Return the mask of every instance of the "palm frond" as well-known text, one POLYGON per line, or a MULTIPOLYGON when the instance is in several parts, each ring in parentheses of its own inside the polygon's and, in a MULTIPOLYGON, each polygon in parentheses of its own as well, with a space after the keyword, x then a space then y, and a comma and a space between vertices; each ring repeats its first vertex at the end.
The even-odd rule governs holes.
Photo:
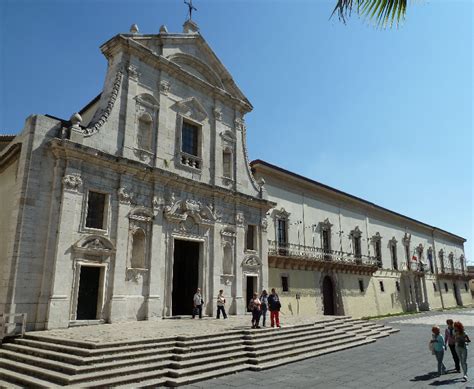
POLYGON ((406 13, 407 5, 408 0, 337 0, 336 5, 331 15, 337 14, 340 20, 345 23, 351 15, 353 11, 357 14, 366 18, 371 21, 375 22, 380 27, 394 26, 393 24, 399 25, 404 18, 406 13))

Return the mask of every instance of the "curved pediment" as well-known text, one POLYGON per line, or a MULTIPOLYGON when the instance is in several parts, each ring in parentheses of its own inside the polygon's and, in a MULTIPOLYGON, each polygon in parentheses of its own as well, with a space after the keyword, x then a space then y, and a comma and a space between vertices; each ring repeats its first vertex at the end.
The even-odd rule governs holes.
POLYGON ((192 55, 183 53, 176 53, 167 57, 167 59, 180 66, 185 70, 199 78, 219 88, 224 89, 224 86, 220 78, 216 72, 208 65, 196 57, 192 55))
POLYGON ((115 248, 113 244, 110 240, 103 236, 97 235, 89 235, 82 238, 73 245, 73 248, 75 251, 87 254, 92 255, 108 256, 115 252, 115 248))

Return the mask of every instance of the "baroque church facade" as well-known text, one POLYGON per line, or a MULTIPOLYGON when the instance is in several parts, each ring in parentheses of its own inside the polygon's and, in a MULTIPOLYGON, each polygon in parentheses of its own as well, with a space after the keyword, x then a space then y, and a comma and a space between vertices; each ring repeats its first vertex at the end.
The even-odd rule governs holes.
POLYGON ((0 313, 27 313, 27 329, 63 328, 76 324, 160 319, 164 317, 191 314, 193 291, 201 287, 207 315, 215 314, 215 297, 221 288, 226 293, 229 314, 244 314, 252 292, 275 287, 280 291, 284 314, 349 314, 358 316, 468 304, 473 302, 467 290, 463 238, 387 210, 261 161, 248 162, 244 116, 253 108, 191 20, 186 21, 182 33, 169 33, 164 25, 157 34, 140 34, 134 24, 128 34, 118 34, 100 47, 109 64, 102 93, 68 120, 46 115, 28 116, 23 131, 15 136, 0 137, 0 197, 3 204, 0 221, 0 313))

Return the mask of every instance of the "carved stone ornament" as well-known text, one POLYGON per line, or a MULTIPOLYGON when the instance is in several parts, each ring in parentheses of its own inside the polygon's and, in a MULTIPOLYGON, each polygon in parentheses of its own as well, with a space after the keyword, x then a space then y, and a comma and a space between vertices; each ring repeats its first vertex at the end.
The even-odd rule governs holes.
POLYGON ((217 121, 221 121, 222 119, 222 111, 216 108, 215 107, 213 111, 214 117, 217 121))
POLYGON ((356 226, 355 229, 350 232, 350 236, 354 237, 352 238, 357 238, 361 237, 362 233, 362 231, 358 228, 360 227, 356 226))
POLYGON ((126 270, 126 279, 133 282, 138 283, 148 271, 148 269, 128 268, 126 270))
POLYGON ((403 243, 405 246, 409 244, 411 240, 411 234, 407 233, 406 232, 403 239, 403 243))
POLYGON ((262 230, 262 231, 266 232, 268 227, 268 222, 266 217, 264 217, 266 216, 262 217, 260 225, 262 230))
POLYGON ((78 192, 80 188, 82 185, 82 180, 80 176, 76 174, 72 174, 68 175, 65 175, 62 180, 64 187, 65 190, 73 192, 78 192))
POLYGON ((236 130, 239 131, 243 131, 245 128, 245 123, 243 119, 242 118, 238 118, 234 120, 234 125, 236 130))
POLYGON ((382 238, 379 232, 377 232, 373 237, 372 235, 371 241, 374 243, 381 240, 382 238))
POLYGON ((153 207, 155 210, 160 208, 163 204, 163 199, 158 195, 154 195, 153 198, 152 203, 153 207))
POLYGON ((74 251, 89 255, 107 257, 115 252, 115 248, 111 241, 106 238, 102 236, 96 235, 90 235, 81 239, 72 246, 74 251))
POLYGON ((221 280, 221 284, 228 286, 232 285, 234 277, 234 275, 227 274, 223 274, 221 275, 220 276, 221 280))
POLYGON ((130 64, 127 69, 127 71, 129 78, 133 80, 138 81, 139 75, 138 69, 135 65, 131 64, 130 64))
POLYGON ((243 226, 245 222, 245 218, 243 213, 241 212, 237 212, 235 218, 236 224, 239 226, 243 226))
POLYGON ((118 198, 120 202, 120 203, 127 204, 131 204, 133 201, 133 192, 124 187, 120 187, 118 191, 118 198))
POLYGON ((164 95, 168 95, 169 91, 170 93, 171 84, 167 81, 161 81, 160 84, 160 90, 164 95))
POLYGON ((242 267, 244 267, 248 269, 256 269, 260 267, 261 263, 258 257, 258 256, 252 254, 245 257, 242 263, 242 267))
POLYGON ((227 226, 223 228, 220 233, 223 239, 224 238, 229 238, 234 239, 236 236, 236 232, 234 228, 229 226, 227 226))
POLYGON ((136 148, 133 150, 135 155, 140 161, 144 163, 149 164, 153 161, 155 154, 149 151, 141 149, 136 148))
POLYGON ((206 205, 204 205, 199 201, 191 199, 177 200, 173 205, 169 205, 164 208, 164 214, 167 219, 174 222, 181 222, 186 221, 190 216, 197 224, 212 224, 216 221, 216 217, 212 210, 206 205))

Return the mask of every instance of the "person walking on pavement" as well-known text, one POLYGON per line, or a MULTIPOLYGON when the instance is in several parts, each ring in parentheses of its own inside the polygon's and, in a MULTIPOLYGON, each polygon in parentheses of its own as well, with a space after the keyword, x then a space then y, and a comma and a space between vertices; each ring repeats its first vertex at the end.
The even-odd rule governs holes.
POLYGON ((272 287, 270 296, 268 298, 268 302, 270 313, 271 327, 275 327, 275 323, 278 328, 280 328, 279 311, 280 313, 281 304, 279 300, 279 297, 276 292, 274 288, 273 289, 272 287))
POLYGON ((439 326, 432 326, 432 338, 430 342, 433 346, 433 350, 436 357, 437 363, 438 377, 446 373, 446 369, 443 363, 445 344, 444 339, 442 335, 440 335, 440 330, 439 326))
POLYGON ((199 315, 199 319, 202 319, 202 308, 204 301, 203 301, 200 288, 197 288, 195 295, 194 293, 193 302, 193 311, 192 318, 194 319, 197 313, 199 315))
POLYGON ((449 318, 446 322, 447 326, 448 326, 445 331, 445 344, 447 347, 448 345, 450 350, 455 364, 455 368, 456 372, 460 373, 460 365, 459 358, 456 351, 455 344, 455 330, 453 324, 453 320, 449 318))
POLYGON ((263 290, 260 297, 261 305, 261 310, 262 326, 265 327, 266 325, 266 316, 268 308, 268 294, 266 290, 263 290))
POLYGON ((223 318, 226 319, 227 319, 227 315, 225 311, 225 306, 226 300, 223 293, 223 290, 219 290, 219 293, 217 297, 217 317, 215 318, 219 319, 220 318, 220 314, 222 311, 223 318))
POLYGON ((252 328, 260 328, 259 323, 261 311, 261 303, 258 297, 258 295, 256 292, 253 294, 253 298, 250 301, 249 305, 249 309, 252 313, 252 328))
POLYGON ((455 348, 458 355, 460 364, 462 368, 463 374, 463 381, 466 382, 468 378, 467 373, 467 343, 470 343, 470 338, 465 332, 464 327, 462 323, 457 321, 453 324, 455 331, 455 348))

